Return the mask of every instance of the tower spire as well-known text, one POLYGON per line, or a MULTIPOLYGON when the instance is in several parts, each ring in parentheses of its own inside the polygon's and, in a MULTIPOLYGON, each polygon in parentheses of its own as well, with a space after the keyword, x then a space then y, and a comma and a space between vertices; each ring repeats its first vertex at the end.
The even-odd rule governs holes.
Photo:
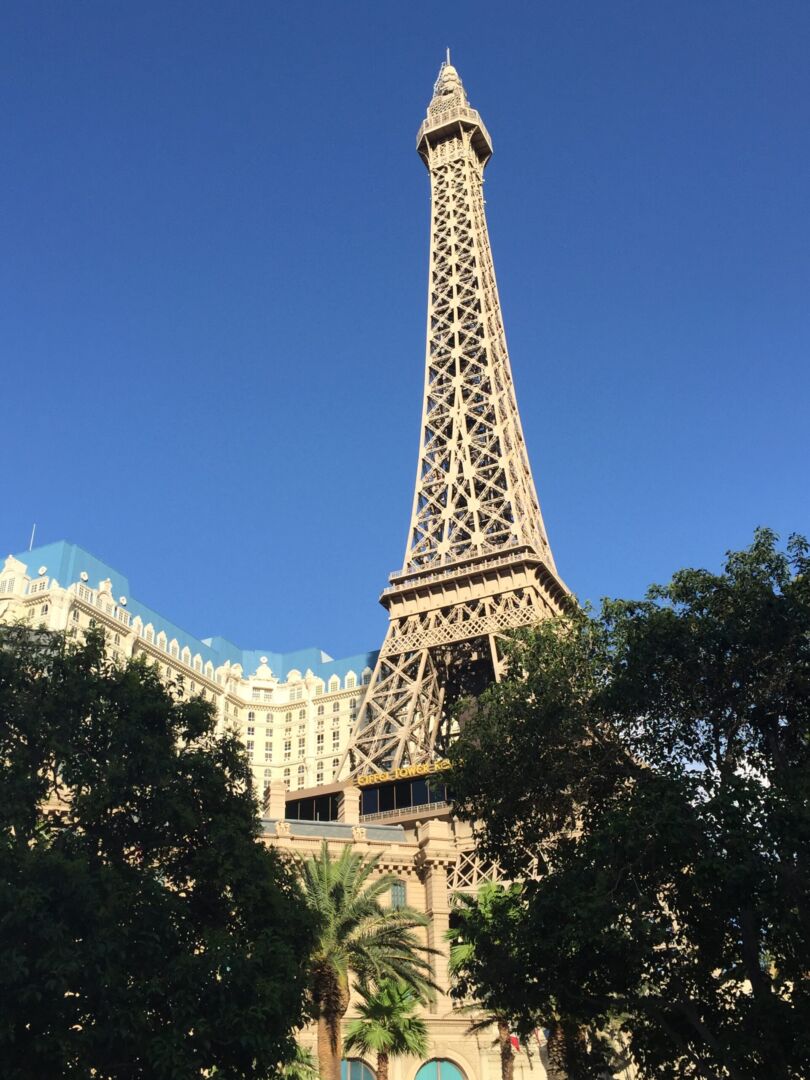
POLYGON ((504 633, 560 611, 567 592, 557 573, 540 511, 517 408, 484 211, 483 171, 492 154, 492 143, 478 112, 472 108, 448 51, 417 139, 417 150, 429 170, 432 202, 425 382, 419 455, 411 520, 402 570, 392 575, 380 601, 389 611, 389 627, 350 743, 345 771, 355 775, 429 762, 442 755, 453 732, 453 706, 461 697, 478 693, 504 672, 500 640, 504 633))

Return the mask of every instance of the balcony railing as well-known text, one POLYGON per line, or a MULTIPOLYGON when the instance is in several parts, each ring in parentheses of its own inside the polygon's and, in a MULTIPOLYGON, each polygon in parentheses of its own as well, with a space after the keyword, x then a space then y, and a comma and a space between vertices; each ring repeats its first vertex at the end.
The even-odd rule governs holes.
POLYGON ((448 807, 450 804, 446 801, 437 801, 425 804, 420 804, 408 807, 368 814, 360 814, 360 822, 365 823, 377 821, 387 820, 417 813, 423 813, 448 807))

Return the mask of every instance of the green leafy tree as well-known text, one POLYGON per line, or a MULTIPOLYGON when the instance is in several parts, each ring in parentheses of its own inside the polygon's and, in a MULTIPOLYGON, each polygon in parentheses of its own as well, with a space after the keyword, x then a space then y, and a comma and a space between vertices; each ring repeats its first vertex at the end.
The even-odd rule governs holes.
POLYGON ((176 700, 145 663, 116 666, 106 659, 102 634, 91 634, 85 644, 73 647, 57 636, 11 628, 0 637, 0 1001, 0 1055, 4 1080, 94 1076, 102 1080, 172 1080, 215 1074, 230 1078, 266 1078, 293 1052, 292 1029, 303 1021, 308 957, 314 938, 313 916, 303 904, 295 873, 261 842, 249 767, 237 737, 216 735, 213 707, 202 700, 176 700), (63 811, 59 818, 47 816, 55 806, 63 811))
POLYGON ((452 753, 456 810, 477 823, 479 850, 525 883, 515 956, 524 960, 516 1002, 527 1018, 554 1012, 579 1036, 560 1048, 560 1066, 568 1076, 592 1076, 609 1065, 606 1033, 616 1016, 642 1076, 790 1080, 810 1075, 810 698, 810 561, 807 541, 794 537, 783 551, 771 531, 759 530, 750 549, 729 553, 722 573, 684 569, 640 602, 606 601, 598 618, 577 611, 518 636, 511 647, 510 676, 469 708, 466 726, 452 753))
POLYGON ((427 1024, 415 1013, 420 1004, 420 997, 412 986, 386 978, 376 986, 358 988, 359 1000, 356 1005, 359 1017, 349 1023, 344 1044, 346 1052, 356 1051, 362 1054, 376 1054, 376 1080, 388 1080, 390 1058, 401 1056, 425 1057, 428 1047, 427 1024))
POLYGON ((502 1080, 512 1080, 514 1069, 514 1052, 511 1037, 514 1021, 516 976, 520 974, 521 964, 514 961, 512 928, 520 918, 521 890, 519 885, 504 886, 496 883, 484 883, 475 896, 458 892, 455 896, 448 939, 450 943, 449 971, 452 979, 451 997, 483 1013, 482 1017, 473 1021, 471 1026, 475 1031, 496 1024, 502 1080))
POLYGON ((293 1055, 288 1061, 281 1065, 277 1073, 278 1080, 318 1080, 318 1069, 312 1053, 309 1049, 296 1045, 293 1055))
POLYGON ((340 1026, 350 1001, 350 978, 353 973, 363 985, 393 979, 403 983, 422 997, 432 986, 428 948, 421 944, 416 931, 428 924, 426 916, 408 907, 384 908, 380 901, 396 880, 392 874, 379 874, 377 868, 380 856, 362 856, 347 845, 335 860, 324 840, 319 856, 298 861, 307 904, 319 921, 320 931, 310 962, 310 996, 317 1023, 318 1057, 321 1080, 340 1080, 341 1042, 340 1026))

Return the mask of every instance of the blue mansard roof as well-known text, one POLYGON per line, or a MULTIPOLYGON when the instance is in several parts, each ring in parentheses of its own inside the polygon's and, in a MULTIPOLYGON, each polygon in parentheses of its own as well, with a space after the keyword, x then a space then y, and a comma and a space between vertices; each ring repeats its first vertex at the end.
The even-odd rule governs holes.
POLYGON ((222 636, 199 639, 140 602, 131 595, 129 581, 127 577, 83 548, 65 541, 56 541, 15 555, 16 559, 27 565, 29 576, 35 577, 41 565, 46 567, 46 576, 63 587, 82 581, 82 573, 87 573, 87 585, 96 589, 100 581, 110 578, 114 600, 124 595, 127 599, 126 609, 134 617, 139 615, 144 624, 152 623, 156 634, 163 631, 169 640, 176 639, 181 649, 187 645, 192 654, 199 653, 204 662, 210 661, 217 667, 227 662, 241 665, 245 677, 254 674, 264 656, 275 677, 285 680, 290 671, 297 670, 304 674, 308 669, 326 682, 335 674, 342 680, 351 670, 359 677, 366 667, 374 668, 377 652, 365 652, 335 660, 322 650, 314 647, 285 653, 268 650, 244 650, 222 636))

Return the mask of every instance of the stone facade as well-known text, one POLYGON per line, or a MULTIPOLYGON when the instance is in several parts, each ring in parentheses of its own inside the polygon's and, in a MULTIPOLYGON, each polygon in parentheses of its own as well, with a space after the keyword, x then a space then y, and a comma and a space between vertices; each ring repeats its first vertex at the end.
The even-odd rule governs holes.
MULTIPOLYGON (((449 809, 427 820, 405 820, 401 825, 357 822, 357 789, 346 787, 341 822, 290 821, 282 819, 286 794, 282 785, 274 784, 269 794, 264 830, 266 842, 283 851, 305 856, 317 854, 325 838, 335 858, 347 843, 357 851, 380 856, 379 873, 392 873, 405 887, 405 902, 430 917, 423 941, 440 952, 434 959, 435 980, 443 991, 424 1013, 431 1041, 427 1059, 452 1062, 461 1072, 463 1080, 500 1080, 501 1069, 494 1028, 470 1034, 471 1014, 455 1008, 448 995, 449 986, 448 969, 449 950, 446 938, 454 889, 460 886, 459 870, 465 876, 475 859, 469 826, 452 817, 449 809)), ((523 1049, 515 1056, 515 1080, 545 1080, 543 1033, 529 1055, 523 1049)), ((392 1059, 389 1080, 414 1080, 425 1062, 409 1058, 392 1059)), ((301 1043, 315 1050, 315 1028, 302 1033, 301 1043)), ((373 1076, 374 1061, 365 1061, 373 1076)), ((353 1017, 351 1006, 346 1021, 353 1017)))

